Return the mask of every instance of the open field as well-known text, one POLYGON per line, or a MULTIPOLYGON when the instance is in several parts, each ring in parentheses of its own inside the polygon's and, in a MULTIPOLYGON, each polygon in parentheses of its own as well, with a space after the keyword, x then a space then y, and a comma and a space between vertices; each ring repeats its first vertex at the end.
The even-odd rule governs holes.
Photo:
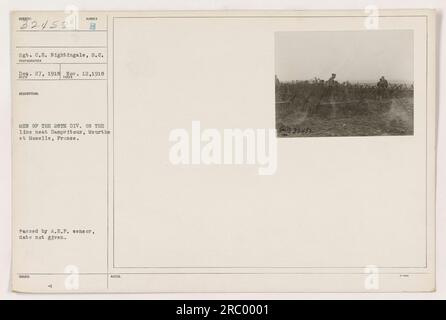
POLYGON ((305 137, 340 136, 360 136, 413 135, 413 87, 402 84, 392 84, 384 91, 379 91, 375 84, 357 84, 343 83, 329 88, 323 82, 316 79, 312 81, 299 81, 282 83, 276 80, 276 125, 278 137, 305 137))

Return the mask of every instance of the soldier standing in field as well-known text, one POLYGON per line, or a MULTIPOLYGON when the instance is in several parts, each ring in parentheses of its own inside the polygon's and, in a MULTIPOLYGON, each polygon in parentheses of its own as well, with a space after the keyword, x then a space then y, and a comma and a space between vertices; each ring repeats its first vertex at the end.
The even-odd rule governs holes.
POLYGON ((332 110, 332 117, 335 118, 336 116, 337 111, 335 97, 335 88, 338 83, 335 79, 336 78, 336 74, 334 73, 332 73, 331 77, 327 80, 326 84, 327 88, 327 94, 332 110))
POLYGON ((377 84, 377 89, 378 97, 380 101, 387 96, 386 95, 386 94, 388 86, 388 81, 382 76, 377 84))
POLYGON ((327 85, 330 87, 334 87, 337 82, 335 79, 336 78, 336 74, 334 73, 333 72, 331 76, 327 81, 327 85))

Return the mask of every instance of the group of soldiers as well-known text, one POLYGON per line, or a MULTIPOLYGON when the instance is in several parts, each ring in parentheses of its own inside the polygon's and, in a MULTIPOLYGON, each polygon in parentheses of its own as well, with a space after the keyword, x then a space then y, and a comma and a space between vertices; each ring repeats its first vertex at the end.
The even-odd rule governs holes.
MULTIPOLYGON (((318 111, 322 105, 325 109, 330 108, 331 118, 336 118, 339 108, 341 108, 347 104, 356 104, 360 103, 360 100, 352 100, 352 97, 349 97, 345 90, 349 89, 348 85, 344 91, 341 84, 336 80, 336 74, 332 73, 330 78, 326 81, 315 78, 314 83, 318 84, 316 91, 309 87, 308 92, 303 92, 304 98, 303 106, 307 113, 311 114, 318 111)), ((376 84, 376 88, 375 92, 377 100, 381 101, 389 96, 389 82, 382 75, 376 84)), ((288 105, 293 104, 299 93, 295 93, 287 101, 276 101, 276 105, 288 105)), ((275 77, 276 85, 280 83, 279 78, 275 77)))
MULTIPOLYGON (((386 80, 384 76, 381 76, 381 77, 376 85, 377 89, 377 97, 380 101, 381 100, 386 97, 387 90, 389 85, 388 81, 386 80)), ((332 96, 333 88, 340 84, 335 80, 336 76, 337 75, 333 72, 331 76, 325 83, 327 87, 328 96, 332 96)))
MULTIPOLYGON (((335 79, 337 75, 333 72, 331 76, 325 83, 325 88, 326 86, 325 93, 322 95, 328 98, 328 104, 331 105, 331 113, 333 118, 336 118, 338 108, 337 103, 338 105, 336 94, 336 87, 340 85, 335 79)), ((385 77, 381 75, 381 77, 376 85, 377 91, 376 89, 377 99, 380 101, 387 97, 387 91, 389 84, 385 77)), ((343 102, 346 103, 346 101, 343 102)))

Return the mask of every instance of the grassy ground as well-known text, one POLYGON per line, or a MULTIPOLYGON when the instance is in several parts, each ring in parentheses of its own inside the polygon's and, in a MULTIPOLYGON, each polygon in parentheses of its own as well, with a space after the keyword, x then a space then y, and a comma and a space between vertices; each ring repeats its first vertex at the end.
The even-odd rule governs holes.
POLYGON ((399 97, 379 99, 370 94, 367 98, 345 95, 334 104, 320 96, 306 97, 299 96, 289 103, 276 103, 276 126, 279 137, 312 137, 335 136, 372 136, 395 135, 413 135, 413 98, 410 93, 404 92, 399 97))

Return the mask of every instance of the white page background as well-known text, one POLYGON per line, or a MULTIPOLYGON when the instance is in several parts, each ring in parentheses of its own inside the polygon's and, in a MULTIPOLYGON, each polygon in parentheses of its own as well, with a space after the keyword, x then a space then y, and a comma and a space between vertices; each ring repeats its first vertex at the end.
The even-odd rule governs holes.
POLYGON ((441 17, 446 11, 446 2, 442 0, 382 0, 378 1, 346 0, 331 1, 327 0, 302 0, 298 1, 288 0, 263 0, 259 1, 239 0, 188 0, 172 0, 168 1, 154 0, 111 0, 79 1, 41 0, 37 2, 30 0, 5 0, 0 3, 0 67, 2 71, 0 81, 0 242, 0 299, 129 299, 367 299, 446 299, 446 293, 446 147, 444 143, 446 136, 446 123, 444 93, 440 90, 446 73, 443 62, 440 58, 445 46, 444 29, 441 17), (356 294, 295 294, 139 294, 113 294, 39 295, 32 295, 12 293, 10 286, 11 236, 11 132, 10 121, 11 117, 10 76, 10 45, 9 10, 63 10, 68 7, 76 7, 80 10, 226 10, 257 9, 304 10, 354 9, 363 10, 372 4, 380 9, 415 8, 434 8, 438 9, 437 50, 438 81, 437 85, 438 113, 437 186, 437 211, 436 215, 437 235, 437 289, 435 293, 356 294))

